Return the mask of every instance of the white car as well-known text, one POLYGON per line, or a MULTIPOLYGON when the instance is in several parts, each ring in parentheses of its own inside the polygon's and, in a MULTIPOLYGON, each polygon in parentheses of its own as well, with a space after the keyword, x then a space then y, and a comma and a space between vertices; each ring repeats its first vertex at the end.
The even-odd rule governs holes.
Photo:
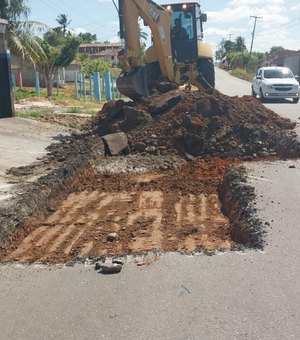
POLYGON ((258 70, 256 75, 253 79, 252 86, 252 96, 257 97, 258 95, 262 103, 265 99, 280 98, 292 98, 294 103, 298 103, 300 94, 300 90, 299 83, 297 79, 289 68, 283 67, 275 67, 272 66, 268 67, 263 67, 258 70))

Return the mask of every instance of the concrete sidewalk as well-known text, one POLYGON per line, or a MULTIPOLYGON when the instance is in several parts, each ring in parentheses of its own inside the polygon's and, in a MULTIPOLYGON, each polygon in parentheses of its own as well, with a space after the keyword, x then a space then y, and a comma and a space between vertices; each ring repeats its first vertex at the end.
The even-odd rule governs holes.
POLYGON ((61 137, 69 134, 69 129, 64 127, 28 119, 18 118, 4 118, 0 120, 0 200, 7 198, 12 187, 10 176, 6 174, 7 170, 13 167, 25 166, 30 164, 46 154, 46 147, 52 143, 60 140, 61 137))

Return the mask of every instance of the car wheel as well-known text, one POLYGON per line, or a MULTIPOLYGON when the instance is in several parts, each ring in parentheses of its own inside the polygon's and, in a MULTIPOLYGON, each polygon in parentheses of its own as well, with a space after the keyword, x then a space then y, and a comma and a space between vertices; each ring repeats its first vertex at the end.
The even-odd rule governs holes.
POLYGON ((262 89, 260 87, 260 95, 259 95, 260 97, 260 101, 263 102, 265 101, 265 99, 263 95, 262 89))
POLYGON ((256 93, 254 91, 253 87, 251 87, 251 93, 252 97, 256 98, 256 93))
POLYGON ((293 98, 293 102, 296 103, 300 102, 299 101, 299 98, 293 98))

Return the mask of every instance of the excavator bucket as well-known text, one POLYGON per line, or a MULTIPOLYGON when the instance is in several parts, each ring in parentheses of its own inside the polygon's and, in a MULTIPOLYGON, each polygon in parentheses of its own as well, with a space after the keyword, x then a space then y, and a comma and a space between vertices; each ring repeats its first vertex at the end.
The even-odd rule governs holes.
POLYGON ((145 67, 141 67, 129 73, 125 74, 123 73, 118 77, 117 82, 117 87, 119 92, 133 100, 138 101, 142 97, 146 97, 150 95, 148 88, 147 73, 145 67))

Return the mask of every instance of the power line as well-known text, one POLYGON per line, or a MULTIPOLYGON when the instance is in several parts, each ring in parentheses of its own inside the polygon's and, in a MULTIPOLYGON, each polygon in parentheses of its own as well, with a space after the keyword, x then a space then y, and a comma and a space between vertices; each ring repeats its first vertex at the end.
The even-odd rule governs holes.
POLYGON ((255 32, 257 19, 262 19, 262 17, 256 16, 250 16, 250 17, 255 19, 254 21, 254 25, 253 30, 251 44, 249 58, 251 58, 253 44, 255 32))
POLYGON ((59 13, 57 9, 57 8, 54 7, 45 1, 46 0, 41 0, 45 5, 57 13, 59 13))

